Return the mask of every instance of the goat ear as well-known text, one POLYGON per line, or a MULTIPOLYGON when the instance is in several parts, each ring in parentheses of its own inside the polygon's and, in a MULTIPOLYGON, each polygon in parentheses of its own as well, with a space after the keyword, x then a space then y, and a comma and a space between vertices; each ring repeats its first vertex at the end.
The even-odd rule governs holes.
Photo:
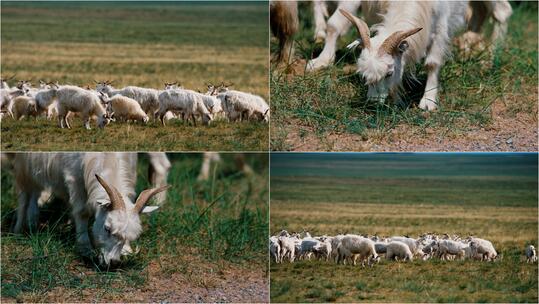
POLYGON ((141 213, 150 213, 155 211, 160 207, 158 206, 146 206, 142 209, 141 213))
POLYGON ((409 45, 407 41, 405 40, 404 40, 399 43, 398 48, 399 53, 403 53, 408 49, 409 45))

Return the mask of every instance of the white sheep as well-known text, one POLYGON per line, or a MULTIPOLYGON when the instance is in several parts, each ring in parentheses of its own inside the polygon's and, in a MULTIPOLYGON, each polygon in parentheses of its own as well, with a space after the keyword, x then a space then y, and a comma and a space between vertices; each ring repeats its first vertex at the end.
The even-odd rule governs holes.
POLYGON ((225 112, 230 121, 255 119, 259 121, 269 122, 270 113, 269 112, 269 107, 262 97, 244 92, 233 90, 227 90, 216 95, 221 101, 225 112))
MULTIPOLYGON (((362 263, 362 266, 364 266, 366 260, 371 267, 375 261, 376 262, 379 261, 379 256, 377 255, 373 241, 369 239, 355 235, 347 235, 342 239, 338 248, 337 248, 339 256, 339 261, 357 254, 362 263)), ((355 258, 353 264, 356 265, 356 261, 355 258)))
POLYGON ((465 249, 467 246, 463 243, 447 239, 443 239, 436 242, 436 248, 438 257, 443 260, 447 260, 450 255, 458 258, 465 259, 465 249))
POLYGON ((395 236, 390 238, 391 241, 398 241, 404 243, 409 246, 410 249, 413 254, 422 257, 424 254, 423 250, 422 252, 422 247, 421 242, 413 238, 406 237, 402 236, 395 236))
POLYGON ((525 252, 527 260, 526 259, 527 263, 532 263, 537 261, 537 256, 535 248, 533 245, 528 245, 526 248, 525 252))
POLYGON ((211 96, 206 95, 190 90, 171 90, 173 89, 161 92, 158 97, 159 103, 159 110, 157 114, 163 125, 165 125, 164 116, 169 111, 181 113, 182 115, 187 117, 187 119, 191 118, 194 125, 196 126, 196 120, 195 115, 201 115, 203 124, 208 125, 214 119, 204 102, 204 98, 211 98, 211 96))
POLYGON ((101 92, 100 97, 103 104, 105 104, 110 116, 121 121, 139 121, 145 124, 149 121, 149 117, 142 109, 139 103, 135 100, 131 98, 124 96, 120 95, 116 95, 109 97, 105 94, 101 92))
POLYGON ((413 259, 413 255, 408 245, 402 242, 398 241, 391 241, 386 247, 386 259, 391 260, 393 260, 399 258, 404 260, 405 261, 407 260, 412 261, 413 259))
POLYGON ((119 262, 122 255, 133 253, 129 244, 140 236, 142 229, 139 214, 155 211, 158 207, 145 206, 151 197, 169 186, 144 190, 136 197, 135 193, 137 153, 11 153, 19 202, 14 233, 20 233, 27 229, 34 232, 37 227, 39 213, 38 200, 43 190, 50 190, 53 196, 69 204, 76 229, 76 240, 79 252, 86 257, 92 257, 96 249, 100 263, 106 266, 119 262), (92 216, 94 219, 90 237, 89 223, 92 216))
POLYGON ((71 128, 67 119, 66 119, 68 112, 73 112, 81 114, 85 129, 90 129, 90 118, 93 114, 97 116, 97 124, 99 128, 103 128, 110 122, 110 118, 103 106, 99 98, 96 94, 75 86, 66 85, 57 90, 58 108, 58 118, 59 126, 62 128, 66 127, 71 128))

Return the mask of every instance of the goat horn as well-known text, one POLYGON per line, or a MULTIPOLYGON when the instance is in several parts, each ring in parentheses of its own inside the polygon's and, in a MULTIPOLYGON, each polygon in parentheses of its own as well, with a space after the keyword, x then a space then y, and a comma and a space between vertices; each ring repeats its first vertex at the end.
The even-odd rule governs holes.
POLYGON ((133 212, 134 211, 136 213, 140 213, 143 209, 145 205, 149 200, 152 196, 169 188, 170 186, 171 185, 167 185, 157 188, 155 188, 147 189, 141 192, 136 201, 133 212))
POLYGON ((388 54, 392 54, 397 48, 402 41, 408 37, 422 30, 422 28, 416 28, 406 31, 398 31, 393 33, 387 38, 384 41, 380 47, 379 52, 384 52, 388 54))
POLYGON ((109 196, 110 199, 112 204, 112 210, 125 210, 125 204, 121 195, 117 189, 113 186, 111 186, 103 180, 100 176, 96 174, 96 177, 99 182, 103 187, 109 196))
POLYGON ((365 48, 369 49, 370 47, 370 31, 368 26, 363 20, 358 18, 350 13, 342 9, 338 9, 351 23, 355 25, 363 44, 365 48))

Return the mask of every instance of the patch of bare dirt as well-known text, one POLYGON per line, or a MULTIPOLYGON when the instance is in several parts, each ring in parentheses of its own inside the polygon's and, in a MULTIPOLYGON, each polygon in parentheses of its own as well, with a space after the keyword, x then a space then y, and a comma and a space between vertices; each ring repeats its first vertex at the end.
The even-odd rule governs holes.
MULTIPOLYGON (((485 127, 471 126, 465 131, 451 130, 447 128, 434 128, 420 129, 419 127, 402 124, 387 132, 372 130, 366 136, 344 133, 323 135, 323 137, 317 136, 307 127, 301 127, 304 131, 300 133, 296 127, 289 131, 285 142, 295 151, 460 151, 502 151, 511 152, 538 151, 538 127, 537 123, 538 107, 535 101, 533 105, 529 105, 530 97, 526 98, 528 102, 519 101, 521 97, 517 96, 507 96, 502 100, 496 100, 491 107, 491 122, 485 127), (528 110, 514 110, 515 108, 528 110)), ((532 94, 533 99, 537 100, 537 93, 532 94)))

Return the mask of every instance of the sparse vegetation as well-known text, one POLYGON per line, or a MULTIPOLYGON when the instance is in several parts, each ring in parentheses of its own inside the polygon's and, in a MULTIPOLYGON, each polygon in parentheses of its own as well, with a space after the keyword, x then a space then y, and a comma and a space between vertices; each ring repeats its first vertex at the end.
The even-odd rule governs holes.
POLYGON ((427 232, 458 234, 465 236, 471 234, 491 240, 503 259, 495 262, 464 261, 416 260, 410 263, 388 262, 384 259, 372 268, 346 265, 337 265, 333 262, 315 261, 276 264, 272 261, 270 266, 271 300, 277 302, 537 302, 537 264, 526 264, 523 250, 527 244, 537 244, 538 221, 537 216, 537 154, 447 154, 364 154, 321 153, 317 154, 271 154, 271 207, 270 232, 274 233, 283 229, 290 231, 308 230, 314 235, 346 233, 368 233, 382 236, 405 235, 415 236, 427 232))
MULTIPOLYGON (((235 171, 233 155, 223 155, 223 162, 213 168, 210 180, 206 182, 196 182, 202 158, 195 154, 170 154, 172 166, 168 181, 173 187, 169 190, 166 202, 158 212, 149 216, 142 216, 144 230, 136 245, 141 249, 138 254, 126 260, 117 271, 109 271, 84 263, 77 254, 75 246, 75 230, 69 219, 69 211, 55 200, 44 206, 41 211, 39 232, 32 235, 14 235, 9 233, 17 205, 12 173, 3 169, 1 176, 2 240, 1 289, 2 301, 47 302, 133 301, 142 302, 186 302, 197 301, 196 296, 207 294, 207 290, 223 288, 222 295, 227 294, 226 283, 222 286, 222 279, 233 275, 237 283, 247 285, 256 281, 262 286, 243 298, 230 298, 230 300, 256 302, 263 301, 267 275, 267 256, 266 239, 268 223, 268 154, 252 154, 247 156, 247 161, 257 174, 245 176, 235 171), (199 290, 189 295, 186 290, 199 290)), ((139 159, 137 192, 145 188, 150 184, 146 178, 148 167, 146 158, 142 153, 139 159)), ((222 299, 208 297, 205 301, 216 301, 222 299)))
MULTIPOLYGON (((268 7, 262 3, 206 3, 154 2, 150 3, 102 2, 16 2, 2 1, 2 75, 16 74, 17 79, 33 79, 34 83, 41 79, 84 86, 94 86, 93 80, 114 80, 116 86, 135 85, 163 89, 163 82, 180 81, 183 87, 205 91, 205 82, 233 82, 233 88, 257 94, 269 100, 267 48, 268 44, 268 7)), ((268 125, 260 123, 232 123, 218 122, 210 128, 202 126, 194 127, 178 122, 165 129, 154 123, 146 127, 113 124, 102 132, 95 130, 84 132, 80 129, 80 119, 74 119, 74 130, 57 130, 56 121, 49 122, 42 118, 25 122, 2 119, 2 150, 18 151, 23 150, 143 150, 194 151, 212 150, 227 151, 267 151, 269 139, 268 125)))
MULTIPOLYGON (((351 74, 358 55, 345 49, 345 45, 356 38, 356 31, 351 31, 340 39, 335 66, 308 75, 303 72, 304 61, 316 57, 322 46, 313 44, 312 12, 307 2, 300 11, 301 30, 297 37, 296 52, 299 62, 295 68, 295 76, 285 74, 282 69, 271 68, 271 103, 272 111, 271 150, 327 151, 338 150, 351 151, 536 151, 537 99, 537 42, 537 3, 513 3, 514 13, 510 20, 509 29, 505 45, 493 52, 485 51, 469 56, 458 54, 457 46, 441 71, 440 110, 427 114, 416 107, 423 93, 426 80, 426 71, 420 64, 415 68, 414 77, 404 77, 403 104, 390 103, 380 104, 366 102, 366 87, 358 75, 351 74)), ((276 48, 276 43, 271 43, 272 50, 276 48)))

